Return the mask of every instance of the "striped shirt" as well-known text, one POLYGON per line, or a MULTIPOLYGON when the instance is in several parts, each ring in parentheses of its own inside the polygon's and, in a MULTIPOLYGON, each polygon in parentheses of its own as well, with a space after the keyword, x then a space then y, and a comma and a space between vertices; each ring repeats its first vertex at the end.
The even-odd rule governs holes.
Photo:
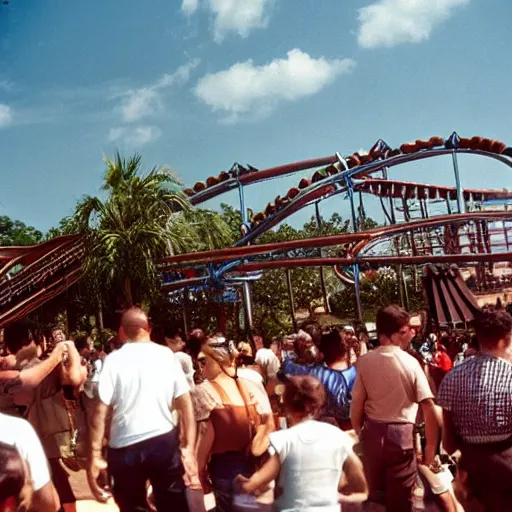
POLYGON ((302 365, 295 363, 290 357, 283 362, 282 368, 286 376, 308 375, 317 379, 322 383, 326 391, 327 399, 325 414, 331 415, 338 420, 344 420, 349 418, 351 395, 351 391, 355 382, 356 372, 356 368, 353 366, 343 371, 331 369, 324 365, 302 365))
POLYGON ((479 444, 499 442, 512 437, 512 364, 502 359, 486 355, 480 354, 466 360, 457 366, 446 375, 440 386, 437 398, 439 405, 451 413, 453 422, 458 433, 464 442, 472 444, 479 444))

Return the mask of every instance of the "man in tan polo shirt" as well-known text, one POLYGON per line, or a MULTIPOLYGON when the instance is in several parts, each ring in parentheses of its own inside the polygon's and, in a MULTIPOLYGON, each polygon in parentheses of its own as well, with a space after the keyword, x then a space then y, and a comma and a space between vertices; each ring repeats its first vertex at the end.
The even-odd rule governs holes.
POLYGON ((417 464, 414 446, 414 426, 420 403, 425 417, 427 442, 424 463, 429 464, 434 461, 439 435, 439 425, 436 418, 433 397, 426 377, 417 360, 402 349, 408 346, 415 334, 414 328, 410 324, 409 314, 399 306, 392 305, 377 311, 376 325, 380 346, 358 360, 356 383, 353 390, 350 416, 353 428, 360 437, 363 449, 363 461, 370 492, 368 500, 384 504, 389 512, 408 512, 412 510, 411 497, 416 478, 417 464))

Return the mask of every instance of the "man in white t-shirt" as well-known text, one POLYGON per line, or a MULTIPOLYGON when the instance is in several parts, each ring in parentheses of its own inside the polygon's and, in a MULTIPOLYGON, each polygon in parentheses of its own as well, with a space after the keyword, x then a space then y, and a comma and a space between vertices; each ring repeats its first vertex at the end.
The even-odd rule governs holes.
POLYGON ((185 493, 185 483, 193 486, 198 485, 197 470, 194 454, 196 427, 189 390, 184 374, 172 351, 151 341, 149 321, 145 313, 139 308, 131 308, 122 315, 119 339, 126 342, 119 350, 109 355, 104 361, 98 388, 100 401, 93 417, 91 437, 91 472, 95 477, 105 466, 101 453, 107 410, 112 409, 112 419, 109 439, 108 468, 113 480, 113 493, 120 512, 146 510, 146 483, 151 482, 157 509, 162 510, 188 511, 185 493), (171 407, 179 411, 183 427, 181 454, 179 431, 172 418, 171 407))
POLYGON ((48 462, 40 441, 30 423, 23 419, 0 413, 0 441, 8 445, 15 447, 26 464, 30 475, 30 479, 33 491, 31 511, 38 512, 54 512, 58 510, 60 506, 56 497, 56 491, 51 481, 48 462))
MULTIPOLYGON (((263 371, 265 383, 266 383, 270 380, 276 376, 280 368, 280 362, 278 358, 272 348, 273 341, 268 339, 263 341, 263 348, 259 348, 256 353, 255 359, 255 363, 261 367, 263 371)), ((255 343, 257 343, 257 337, 255 337, 255 343)))

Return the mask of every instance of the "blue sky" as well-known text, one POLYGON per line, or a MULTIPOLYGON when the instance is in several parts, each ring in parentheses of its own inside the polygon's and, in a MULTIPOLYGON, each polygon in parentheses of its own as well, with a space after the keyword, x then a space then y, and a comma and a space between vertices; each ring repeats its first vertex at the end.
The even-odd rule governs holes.
MULTIPOLYGON (((308 158, 367 149, 381 136, 392 145, 433 135, 447 136, 454 130, 465 136, 481 135, 512 143, 509 106, 512 99, 510 60, 512 3, 505 0, 151 0, 66 2, 59 0, 10 0, 9 6, 0 6, 0 213, 47 230, 70 212, 82 194, 97 194, 104 170, 102 155, 112 155, 117 147, 126 154, 140 150, 147 166, 166 165, 177 171, 188 185, 229 168, 235 161, 263 168, 308 158)), ((511 188, 507 169, 477 157, 461 159, 462 184, 468 187, 511 188)), ((450 159, 406 166, 392 173, 393 178, 453 185, 450 159)), ((300 175, 248 188, 248 204, 256 210, 300 180, 300 175)), ((321 207, 326 214, 336 210, 348 216, 348 203, 337 197, 321 207)), ((301 212, 294 221, 301 222, 311 212, 301 212)), ((235 194, 221 199, 236 204, 235 194)), ((370 201, 370 210, 377 215, 375 204, 370 201)))

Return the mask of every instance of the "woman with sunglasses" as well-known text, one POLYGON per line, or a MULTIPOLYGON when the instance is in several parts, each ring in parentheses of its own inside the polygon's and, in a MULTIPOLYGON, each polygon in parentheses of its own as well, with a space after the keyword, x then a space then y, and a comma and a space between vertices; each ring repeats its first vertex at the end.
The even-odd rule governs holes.
POLYGON ((201 351, 205 357, 203 372, 204 382, 197 386, 194 398, 196 419, 198 423, 198 436, 197 453, 198 465, 204 490, 207 486, 207 472, 210 476, 218 512, 225 512, 251 510, 272 510, 271 496, 267 498, 268 503, 258 503, 266 497, 257 500, 252 496, 236 494, 233 487, 234 478, 239 474, 249 476, 256 470, 257 457, 263 454, 268 448, 268 434, 274 427, 270 403, 262 385, 237 376, 235 361, 238 354, 232 341, 228 341, 221 335, 207 337, 201 351))

